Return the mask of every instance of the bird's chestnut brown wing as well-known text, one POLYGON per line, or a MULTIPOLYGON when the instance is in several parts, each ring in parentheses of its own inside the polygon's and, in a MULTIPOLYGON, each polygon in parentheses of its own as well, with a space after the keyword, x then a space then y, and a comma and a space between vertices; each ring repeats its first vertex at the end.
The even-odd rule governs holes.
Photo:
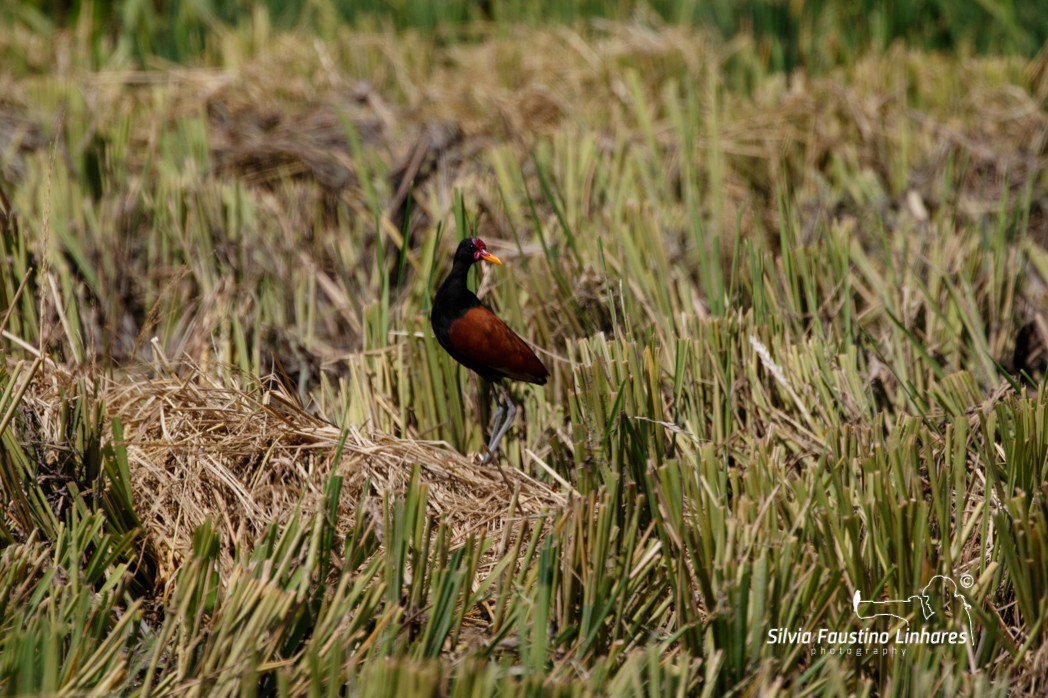
POLYGON ((458 360, 470 367, 482 367, 496 371, 510 378, 545 385, 549 372, 529 346, 489 309, 483 306, 477 306, 467 311, 453 322, 449 329, 449 343, 458 360))

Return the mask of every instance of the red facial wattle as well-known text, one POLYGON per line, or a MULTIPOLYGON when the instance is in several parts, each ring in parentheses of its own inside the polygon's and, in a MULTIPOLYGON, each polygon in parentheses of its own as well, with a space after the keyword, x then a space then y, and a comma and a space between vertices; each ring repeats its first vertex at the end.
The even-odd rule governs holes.
POLYGON ((478 238, 474 238, 472 242, 475 249, 473 255, 475 261, 483 260, 494 264, 501 265, 501 261, 494 255, 487 251, 485 243, 478 238))

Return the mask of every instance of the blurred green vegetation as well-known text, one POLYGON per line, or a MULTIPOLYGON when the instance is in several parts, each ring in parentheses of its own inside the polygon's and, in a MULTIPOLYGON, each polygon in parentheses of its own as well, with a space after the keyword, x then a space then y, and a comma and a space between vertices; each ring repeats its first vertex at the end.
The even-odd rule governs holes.
POLYGON ((29 0, 0 7, 0 19, 23 22, 42 32, 86 24, 94 42, 113 42, 140 62, 152 57, 178 62, 194 61, 205 52, 211 35, 257 19, 261 12, 274 27, 329 35, 335 25, 438 29, 451 34, 477 20, 507 26, 520 23, 575 23, 603 19, 689 24, 705 27, 726 39, 745 32, 758 42, 760 57, 769 69, 820 71, 851 60, 866 50, 883 50, 897 40, 924 50, 1032 56, 1048 41, 1048 13, 1036 2, 1020 0, 984 0, 980 2, 953 2, 949 0, 811 0, 799 3, 786 0, 655 0, 651 2, 575 0, 446 0, 264 0, 258 3, 241 0, 118 0, 114 2, 79 2, 71 0, 29 0))

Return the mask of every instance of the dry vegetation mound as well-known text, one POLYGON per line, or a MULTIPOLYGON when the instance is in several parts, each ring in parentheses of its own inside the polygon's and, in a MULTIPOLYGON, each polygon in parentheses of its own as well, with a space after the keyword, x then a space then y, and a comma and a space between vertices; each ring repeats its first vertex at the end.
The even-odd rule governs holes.
POLYGON ((568 498, 562 487, 537 481, 518 469, 483 466, 451 449, 446 443, 397 438, 372 431, 365 425, 350 425, 343 429, 306 412, 275 376, 256 380, 246 377, 224 386, 194 366, 143 368, 116 378, 71 373, 48 360, 41 365, 20 406, 21 417, 34 426, 31 443, 43 467, 38 475, 47 484, 59 513, 67 508, 65 485, 70 475, 59 466, 63 458, 53 450, 66 441, 61 410, 72 393, 98 402, 107 417, 101 428, 109 434, 112 419, 122 424, 122 440, 109 444, 126 449, 132 498, 143 530, 143 543, 157 559, 157 583, 168 583, 190 554, 194 532, 208 519, 213 519, 222 541, 222 568, 231 571, 238 548, 248 550, 270 525, 288 521, 294 511, 309 516, 322 510, 325 485, 333 474, 344 479, 335 528, 341 535, 362 515, 382 540, 383 502, 404 494, 416 468, 419 483, 428 490, 428 515, 448 523, 456 547, 466 538, 486 533, 497 535, 508 520, 562 510, 568 498))

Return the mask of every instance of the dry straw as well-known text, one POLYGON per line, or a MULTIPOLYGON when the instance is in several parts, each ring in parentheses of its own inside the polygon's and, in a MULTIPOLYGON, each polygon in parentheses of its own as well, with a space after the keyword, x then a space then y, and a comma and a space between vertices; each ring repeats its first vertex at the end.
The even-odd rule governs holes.
MULTIPOLYGON (((109 418, 121 420, 131 472, 132 494, 148 540, 160 554, 162 578, 170 578, 191 550, 194 531, 210 516, 223 536, 223 567, 234 562, 234 544, 250 547, 269 524, 286 522, 296 508, 310 514, 322 509, 325 484, 332 473, 344 478, 339 513, 339 530, 351 526, 360 502, 365 502, 381 539, 381 501, 404 492, 417 465, 421 482, 428 490, 429 514, 449 522, 456 543, 485 529, 496 533, 511 519, 561 509, 567 496, 515 469, 480 465, 441 442, 397 438, 357 424, 341 428, 304 410, 276 379, 261 382, 245 379, 242 385, 224 387, 189 363, 119 379, 99 378, 95 388, 109 418)), ((38 412, 44 430, 58 419, 52 408, 77 380, 85 380, 47 360, 30 387, 24 404, 38 412)), ((60 442, 44 434, 44 443, 60 442)))

